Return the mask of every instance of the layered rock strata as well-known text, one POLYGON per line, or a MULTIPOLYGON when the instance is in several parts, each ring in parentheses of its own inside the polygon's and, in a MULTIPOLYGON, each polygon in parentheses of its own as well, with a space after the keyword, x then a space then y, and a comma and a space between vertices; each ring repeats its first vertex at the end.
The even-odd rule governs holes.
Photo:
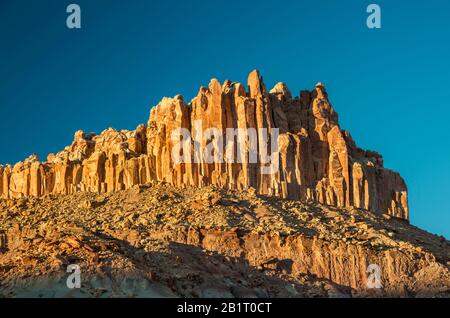
MULTIPOLYGON (((201 87, 197 96, 188 104, 179 96, 164 99, 151 110, 148 126, 140 125, 133 131, 120 131, 110 128, 98 135, 78 131, 72 144, 56 155, 50 154, 45 162, 41 162, 33 155, 24 161, 11 166, 0 167, 0 197, 10 199, 33 196, 40 197, 49 194, 72 194, 79 191, 102 193, 120 191, 155 180, 167 182, 177 187, 213 185, 236 190, 254 188, 258 194, 314 202, 339 207, 355 207, 408 220, 407 186, 399 174, 383 167, 383 159, 378 153, 358 148, 349 133, 340 128, 337 115, 329 100, 325 87, 320 83, 311 91, 303 91, 295 98, 282 82, 268 92, 258 71, 253 71, 248 78, 248 91, 242 84, 226 81, 222 84, 213 78, 208 87, 201 87), (211 162, 198 155, 208 151, 210 144, 218 140, 214 134, 197 141, 195 136, 204 133, 210 128, 225 136, 228 128, 239 128, 250 136, 255 131, 255 138, 247 138, 241 142, 245 150, 253 149, 257 152, 256 162, 252 161, 248 152, 243 153, 241 160, 215 160, 211 162), (172 155, 177 144, 172 137, 173 132, 181 128, 191 134, 191 162, 176 163, 172 155), (261 168, 269 166, 262 156, 268 148, 279 166, 268 173, 263 173, 261 168), (275 128, 279 131, 277 149, 270 149, 275 128)), ((227 143, 225 152, 237 156, 237 136, 232 143, 227 143)))

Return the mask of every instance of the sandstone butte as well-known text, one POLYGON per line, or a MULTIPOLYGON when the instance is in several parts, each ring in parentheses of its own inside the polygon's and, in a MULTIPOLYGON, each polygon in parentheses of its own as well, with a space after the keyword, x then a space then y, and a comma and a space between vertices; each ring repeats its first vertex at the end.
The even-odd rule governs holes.
POLYGON ((76 131, 73 143, 58 153, 49 155, 46 162, 40 162, 35 155, 14 165, 0 166, 0 198, 11 199, 26 197, 40 197, 50 194, 72 194, 78 192, 106 193, 124 190, 153 181, 163 181, 177 187, 201 187, 211 185, 236 190, 254 188, 258 194, 314 202, 336 207, 353 207, 408 220, 408 204, 406 183, 398 173, 384 168, 382 156, 375 152, 363 150, 356 145, 349 132, 340 129, 337 114, 330 103, 325 87, 320 83, 311 91, 302 91, 299 97, 293 97, 284 83, 278 83, 270 92, 266 89, 259 72, 255 70, 248 76, 248 91, 242 84, 225 81, 222 85, 214 78, 207 87, 201 87, 197 96, 188 105, 179 94, 173 98, 163 98, 159 104, 151 109, 148 125, 139 125, 134 131, 107 129, 99 135, 76 131), (178 128, 192 129, 192 122, 202 120, 203 129, 214 127, 223 131, 227 128, 265 128, 269 130, 279 127, 279 170, 273 175, 262 175, 259 169, 262 163, 209 163, 176 164, 172 161, 171 152, 174 146, 171 137, 172 130, 178 128))

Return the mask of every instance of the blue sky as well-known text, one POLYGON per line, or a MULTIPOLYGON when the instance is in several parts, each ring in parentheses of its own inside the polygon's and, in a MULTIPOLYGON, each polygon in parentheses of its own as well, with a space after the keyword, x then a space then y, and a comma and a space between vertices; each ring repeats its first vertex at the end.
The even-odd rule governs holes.
POLYGON ((311 89, 318 80, 326 84, 332 102, 340 117, 341 127, 350 131, 359 146, 379 151, 384 157, 386 167, 399 171, 406 180, 409 190, 411 222, 415 225, 450 238, 450 187, 450 137, 448 121, 450 113, 450 43, 449 1, 354 0, 292 1, 192 0, 188 1, 112 0, 43 0, 37 1, 1 0, 0 8, 0 163, 13 163, 23 159, 35 151, 43 160, 48 153, 58 151, 71 142, 75 131, 80 129, 99 132, 108 127, 130 129, 147 120, 150 108, 164 96, 183 95, 188 101, 197 94, 199 86, 207 84, 212 77, 245 82, 248 73, 256 67, 261 71, 268 87, 283 80, 296 95, 301 89, 311 89), (82 8, 82 30, 66 29, 66 6, 74 1, 82 8), (370 31, 366 26, 366 6, 374 2, 382 8, 382 29, 370 31))

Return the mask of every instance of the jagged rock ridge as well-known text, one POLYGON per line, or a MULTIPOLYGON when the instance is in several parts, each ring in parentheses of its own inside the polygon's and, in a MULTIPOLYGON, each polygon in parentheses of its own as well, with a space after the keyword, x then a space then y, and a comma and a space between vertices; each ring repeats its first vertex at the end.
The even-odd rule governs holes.
MULTIPOLYGON (((253 71, 248 77, 248 93, 242 84, 225 81, 223 85, 213 78, 208 87, 202 87, 197 96, 188 104, 179 96, 164 99, 152 109, 148 125, 140 125, 133 131, 118 131, 110 128, 98 135, 78 131, 72 144, 55 155, 49 155, 46 162, 39 162, 37 157, 33 156, 13 166, 0 167, 0 198, 40 197, 49 194, 71 194, 82 191, 102 193, 120 191, 154 180, 167 182, 178 187, 213 185, 238 190, 254 187, 259 194, 278 196, 292 199, 307 200, 338 207, 356 207, 408 220, 407 186, 399 174, 384 168, 382 158, 378 153, 358 148, 349 133, 340 129, 337 114, 329 101, 325 87, 320 83, 311 91, 302 91, 299 97, 293 97, 284 83, 278 83, 271 91, 267 90, 258 71, 253 71), (174 129, 185 128, 192 132, 195 120, 201 120, 203 129, 216 128, 224 132, 228 128, 265 128, 269 130, 279 128, 280 134, 278 139, 280 169, 272 175, 262 175, 259 169, 264 163, 250 163, 244 158, 243 163, 174 163, 171 156, 173 145, 171 134, 174 129)), ((262 146, 262 137, 258 135, 258 149, 262 146)), ((203 149, 207 146, 203 143, 199 146, 203 149)))

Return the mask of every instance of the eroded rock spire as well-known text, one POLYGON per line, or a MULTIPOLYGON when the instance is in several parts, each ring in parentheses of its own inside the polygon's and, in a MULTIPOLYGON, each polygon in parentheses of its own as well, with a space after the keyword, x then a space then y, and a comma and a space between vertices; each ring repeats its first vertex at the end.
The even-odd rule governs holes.
MULTIPOLYGON (((202 87, 196 97, 188 105, 181 96, 165 98, 151 110, 148 125, 140 125, 133 131, 108 129, 97 135, 78 131, 72 144, 57 154, 48 156, 47 162, 40 162, 33 156, 12 166, 0 167, 0 198, 19 198, 25 196, 42 196, 46 194, 70 194, 78 191, 105 192, 119 191, 154 180, 164 181, 179 187, 215 185, 232 189, 243 190, 252 187, 260 194, 277 196, 300 200, 307 200, 338 207, 355 207, 408 219, 407 187, 399 174, 384 168, 382 158, 378 153, 358 148, 348 132, 340 130, 338 116, 330 102, 324 85, 319 82, 312 91, 302 91, 299 97, 294 97, 284 83, 279 83, 268 92, 260 74, 255 70, 248 76, 248 93, 242 84, 226 81, 223 85, 216 79, 211 80, 208 87, 202 87), (212 140, 202 140, 196 144, 194 136, 212 127, 224 134, 228 128, 256 131, 258 153, 271 143, 270 137, 265 139, 260 129, 278 129, 279 168, 272 174, 261 174, 260 168, 264 165, 259 155, 255 163, 246 155, 240 162, 206 162, 201 155, 196 162, 175 163, 171 155, 175 145, 172 136, 173 130, 183 128, 193 136, 192 144, 202 153, 212 140), (201 122, 202 131, 196 131, 195 122, 201 122)), ((235 144, 226 151, 237 153, 235 144)), ((248 149, 252 146, 247 140, 243 145, 248 149)), ((192 152, 193 159, 198 154, 192 152)))

